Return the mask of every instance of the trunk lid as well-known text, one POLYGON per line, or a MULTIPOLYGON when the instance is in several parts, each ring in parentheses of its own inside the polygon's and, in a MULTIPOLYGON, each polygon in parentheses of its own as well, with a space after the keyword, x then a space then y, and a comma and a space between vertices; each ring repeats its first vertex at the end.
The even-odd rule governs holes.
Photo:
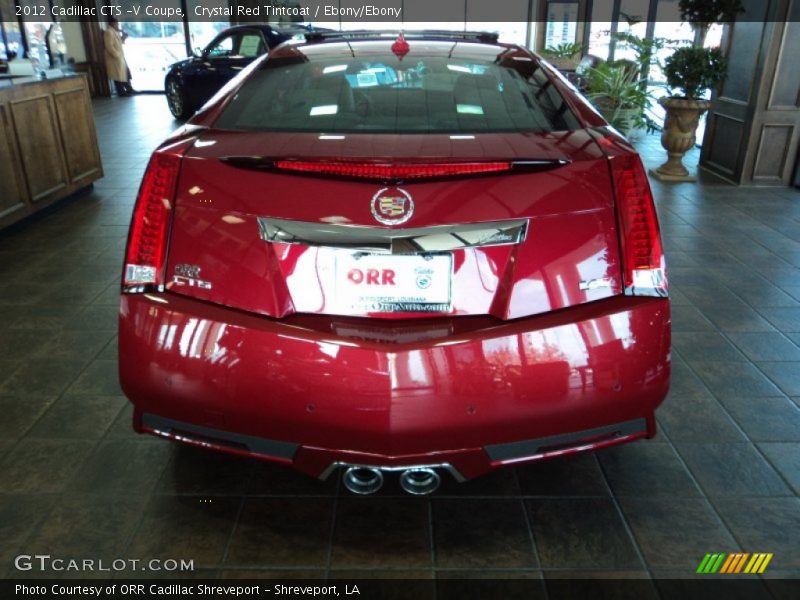
POLYGON ((205 132, 183 158, 172 227, 167 270, 169 291, 276 318, 295 313, 328 314, 390 318, 451 315, 487 315, 509 319, 556 310, 621 293, 619 246, 608 160, 589 133, 581 130, 538 134, 414 135, 205 132), (354 178, 335 178, 264 168, 262 159, 319 162, 409 163, 542 161, 531 168, 461 177, 405 180, 396 185, 354 178), (408 209, 413 202, 413 213, 405 223, 392 225, 377 220, 384 215, 390 224, 395 210, 408 209), (398 303, 398 298, 416 298, 419 302, 398 303), (350 247, 341 247, 348 236, 350 247))

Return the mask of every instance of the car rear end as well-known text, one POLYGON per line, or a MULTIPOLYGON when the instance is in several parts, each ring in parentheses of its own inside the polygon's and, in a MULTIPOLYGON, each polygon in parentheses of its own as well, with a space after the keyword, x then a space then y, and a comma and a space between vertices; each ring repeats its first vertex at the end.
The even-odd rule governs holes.
POLYGON ((524 50, 481 39, 422 39, 408 40, 408 53, 396 52, 397 41, 382 39, 281 46, 185 130, 154 153, 137 200, 126 259, 120 320, 120 376, 124 391, 135 405, 135 429, 215 449, 287 463, 313 476, 326 476, 338 467, 352 468, 345 482, 352 491, 374 492, 384 471, 400 470, 406 490, 426 494, 443 470, 464 480, 496 467, 615 444, 655 434, 654 410, 668 393, 670 322, 665 265, 653 201, 641 161, 626 141, 602 123, 556 73, 524 50))

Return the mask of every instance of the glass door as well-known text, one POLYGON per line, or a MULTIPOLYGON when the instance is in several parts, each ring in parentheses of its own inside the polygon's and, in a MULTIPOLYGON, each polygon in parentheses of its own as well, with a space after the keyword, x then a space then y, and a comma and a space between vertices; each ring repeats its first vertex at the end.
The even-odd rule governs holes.
MULTIPOLYGON (((164 22, 143 20, 138 22, 120 21, 122 32, 126 35, 123 47, 127 63, 131 73, 131 84, 137 91, 163 91, 166 72, 172 64, 187 57, 183 23, 179 21, 164 22)), ((180 0, 160 0, 159 7, 180 9, 180 0)), ((142 3, 135 0, 121 0, 123 10, 142 3)))
POLYGON ((203 49, 222 31, 229 27, 230 23, 226 20, 203 21, 191 20, 197 7, 212 9, 218 8, 223 9, 228 7, 228 0, 188 0, 187 5, 189 20, 189 46, 193 52, 198 53, 203 49))

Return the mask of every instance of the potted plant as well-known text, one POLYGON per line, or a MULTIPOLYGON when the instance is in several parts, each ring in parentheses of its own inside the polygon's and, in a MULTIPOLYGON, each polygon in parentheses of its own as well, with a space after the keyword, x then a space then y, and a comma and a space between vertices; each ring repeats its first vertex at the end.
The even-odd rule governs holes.
POLYGON ((545 58, 558 69, 562 71, 574 71, 579 63, 585 49, 582 44, 574 43, 563 43, 557 46, 546 48, 540 52, 541 56, 545 58))
POLYGON ((737 14, 744 11, 740 0, 679 0, 679 7, 682 22, 688 22, 698 34, 699 40, 698 46, 703 46, 708 32, 711 26, 716 23, 733 21, 737 14))
POLYGON ((636 64, 629 61, 619 61, 614 63, 602 63, 586 71, 584 77, 588 97, 610 124, 627 136, 635 129, 645 124, 644 111, 648 104, 649 98, 648 92, 639 82, 639 72, 636 64))
POLYGON ((666 109, 666 115, 661 140, 662 145, 668 153, 668 160, 658 168, 651 172, 657 179, 665 181, 694 181, 682 161, 684 154, 695 145, 696 137, 695 133, 701 116, 710 106, 710 101, 701 98, 705 91, 716 87, 724 80, 727 69, 727 62, 719 48, 686 47, 677 49, 665 62, 665 72, 668 88, 679 90, 679 94, 659 99, 659 103, 666 109))

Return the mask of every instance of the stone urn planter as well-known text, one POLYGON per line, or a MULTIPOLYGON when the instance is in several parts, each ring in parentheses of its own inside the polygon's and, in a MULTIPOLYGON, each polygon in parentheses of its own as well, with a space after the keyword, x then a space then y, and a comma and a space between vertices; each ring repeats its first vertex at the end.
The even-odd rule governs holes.
POLYGON ((695 145, 696 139, 695 133, 699 122, 700 116, 708 110, 711 103, 705 100, 675 97, 659 98, 659 103, 666 109, 666 117, 661 138, 661 142, 668 155, 668 160, 658 168, 650 171, 655 178, 662 181, 687 182, 694 182, 697 178, 691 176, 682 161, 684 154, 695 145))

